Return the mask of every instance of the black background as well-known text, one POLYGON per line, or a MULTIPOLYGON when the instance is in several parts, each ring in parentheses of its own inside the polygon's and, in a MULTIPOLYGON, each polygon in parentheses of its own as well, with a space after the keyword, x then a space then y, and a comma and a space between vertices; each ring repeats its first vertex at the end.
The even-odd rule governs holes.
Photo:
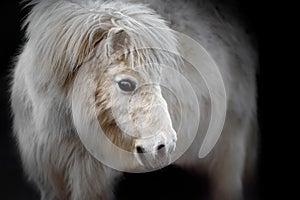
MULTIPOLYGON (((258 46, 260 70, 257 76, 258 82, 258 115, 260 127, 261 142, 260 143, 257 190, 254 194, 262 199, 272 199, 272 194, 277 197, 277 191, 283 184, 279 180, 281 172, 275 172, 273 162, 275 154, 280 157, 280 152, 276 149, 269 147, 271 142, 280 140, 278 135, 279 127, 274 128, 274 124, 279 121, 273 120, 274 116, 273 106, 275 103, 271 97, 276 91, 270 81, 273 77, 273 74, 269 72, 279 70, 278 63, 273 61, 277 54, 271 54, 272 48, 274 47, 272 33, 277 31, 277 24, 273 23, 276 18, 276 11, 271 4, 263 5, 258 0, 236 1, 230 1, 221 1, 237 7, 248 27, 250 32, 256 35, 258 46), (277 186, 271 187, 272 186, 275 182, 277 186)), ((0 42, 1 50, 0 54, 1 58, 0 79, 0 185, 0 199, 39 199, 39 195, 30 184, 27 183, 23 175, 17 150, 11 131, 11 122, 8 93, 9 73, 14 58, 22 44, 24 32, 20 31, 21 22, 23 17, 27 14, 26 10, 21 11, 21 7, 18 0, 6 0, 1 2, 0 22, 1 32, 0 42)), ((206 182, 201 177, 197 177, 193 174, 187 173, 172 167, 170 167, 157 172, 144 174, 126 174, 120 183, 116 190, 118 199, 139 199, 141 195, 146 196, 141 199, 193 199, 193 197, 203 196, 207 190, 206 182)))

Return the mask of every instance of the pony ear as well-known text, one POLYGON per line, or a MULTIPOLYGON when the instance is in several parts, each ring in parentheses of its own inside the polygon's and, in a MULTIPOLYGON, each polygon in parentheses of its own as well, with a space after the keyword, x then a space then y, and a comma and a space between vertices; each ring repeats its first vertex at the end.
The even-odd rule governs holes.
POLYGON ((107 56, 111 56, 115 54, 118 55, 124 53, 124 50, 128 49, 130 44, 130 38, 126 31, 121 29, 122 30, 118 29, 114 30, 113 29, 108 32, 106 42, 106 54, 107 56))
POLYGON ((99 28, 96 32, 89 36, 89 41, 88 45, 90 50, 95 49, 103 39, 105 39, 107 32, 107 31, 100 29, 99 28))
POLYGON ((107 33, 107 31, 103 29, 99 28, 97 29, 88 31, 81 36, 80 36, 79 40, 75 41, 77 40, 74 41, 78 43, 77 46, 75 42, 74 46, 73 51, 73 57, 77 66, 83 63, 85 59, 89 59, 89 55, 95 51, 95 50, 103 40, 105 40, 107 33))
MULTIPOLYGON (((99 56, 103 59, 111 60, 124 54, 126 50, 129 46, 129 36, 124 29, 111 28, 109 30, 101 28, 86 31, 84 34, 78 36, 76 31, 69 39, 72 42, 68 42, 67 47, 68 53, 62 57, 63 62, 68 63, 63 66, 71 65, 71 70, 64 73, 57 72, 55 73, 60 75, 63 79, 63 87, 68 84, 82 63, 94 56, 99 56), (62 77, 65 73, 66 77, 62 77)), ((60 70, 65 68, 56 67, 56 69, 60 70)))
POLYGON ((100 43, 105 40, 107 34, 107 30, 101 28, 93 29, 87 29, 80 27, 74 30, 69 27, 66 28, 70 30, 69 32, 60 31, 55 34, 49 34, 48 38, 52 41, 51 45, 42 45, 48 48, 43 49, 49 49, 49 53, 39 56, 47 58, 48 64, 52 73, 56 80, 56 84, 62 85, 63 88, 68 84, 74 75, 83 63, 91 58, 96 50, 100 43), (48 55, 46 57, 43 55, 48 55))

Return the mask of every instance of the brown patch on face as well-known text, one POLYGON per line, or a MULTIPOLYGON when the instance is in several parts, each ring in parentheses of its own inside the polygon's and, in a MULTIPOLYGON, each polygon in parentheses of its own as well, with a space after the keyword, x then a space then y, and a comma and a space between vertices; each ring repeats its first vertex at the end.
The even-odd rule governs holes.
POLYGON ((122 133, 122 132, 117 125, 114 119, 111 119, 112 113, 110 109, 100 112, 100 113, 97 117, 99 123, 102 129, 105 134, 113 144, 117 145, 120 148, 127 151, 132 152, 133 152, 134 148, 134 138, 122 133), (107 120, 107 119, 109 119, 111 120, 107 120))
POLYGON ((133 138, 128 135, 122 133, 122 132, 114 120, 111 108, 109 108, 108 104, 110 103, 111 99, 111 93, 109 89, 108 89, 111 83, 110 84, 110 79, 106 77, 105 72, 104 72, 102 77, 95 81, 99 82, 98 83, 96 89, 94 93, 95 103, 95 107, 97 111, 97 118, 98 122, 104 133, 109 139, 112 143, 116 145, 120 148, 127 151, 132 152, 133 152, 135 142, 133 138))
POLYGON ((116 145, 120 148, 126 151, 133 152, 134 146, 134 139, 128 136, 124 135, 113 119, 110 121, 106 121, 107 115, 111 115, 112 114, 110 110, 106 110, 98 115, 97 118, 100 125, 104 133, 109 139, 112 143, 116 145))

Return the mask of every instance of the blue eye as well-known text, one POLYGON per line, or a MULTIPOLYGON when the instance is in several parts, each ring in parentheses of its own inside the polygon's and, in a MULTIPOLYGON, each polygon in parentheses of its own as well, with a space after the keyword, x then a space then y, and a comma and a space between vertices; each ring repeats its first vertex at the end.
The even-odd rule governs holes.
POLYGON ((127 92, 131 92, 135 90, 136 88, 136 83, 133 81, 129 79, 122 79, 124 80, 120 80, 118 83, 119 88, 123 91, 127 92))

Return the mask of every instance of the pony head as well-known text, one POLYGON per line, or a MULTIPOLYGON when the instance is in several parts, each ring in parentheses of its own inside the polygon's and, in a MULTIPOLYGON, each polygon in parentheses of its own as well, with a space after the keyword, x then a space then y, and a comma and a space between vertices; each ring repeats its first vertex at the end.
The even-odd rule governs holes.
MULTIPOLYGON (((87 140, 102 143, 105 141, 94 138, 102 132, 111 141, 110 146, 116 146, 121 149, 133 153, 135 161, 140 165, 150 168, 156 168, 168 164, 175 149, 177 137, 170 116, 167 103, 162 94, 160 83, 162 67, 165 66, 177 68, 181 62, 175 55, 179 55, 177 47, 177 39, 165 22, 152 10, 142 5, 110 2, 98 6, 82 7, 77 4, 70 4, 64 5, 63 2, 57 1, 61 10, 51 21, 45 16, 44 24, 29 24, 28 30, 32 32, 30 34, 36 45, 41 57, 47 56, 47 65, 51 66, 50 71, 52 84, 57 86, 66 96, 70 105, 74 125, 79 135, 87 140), (46 32, 35 37, 34 26, 47 26, 51 28, 46 32), (47 37, 47 41, 42 40, 47 37)), ((101 154, 116 156, 108 146, 101 154)), ((28 21, 35 16, 34 9, 28 21)), ((37 22, 44 22, 40 18, 37 22)), ((124 162, 133 162, 129 160, 124 162)))

